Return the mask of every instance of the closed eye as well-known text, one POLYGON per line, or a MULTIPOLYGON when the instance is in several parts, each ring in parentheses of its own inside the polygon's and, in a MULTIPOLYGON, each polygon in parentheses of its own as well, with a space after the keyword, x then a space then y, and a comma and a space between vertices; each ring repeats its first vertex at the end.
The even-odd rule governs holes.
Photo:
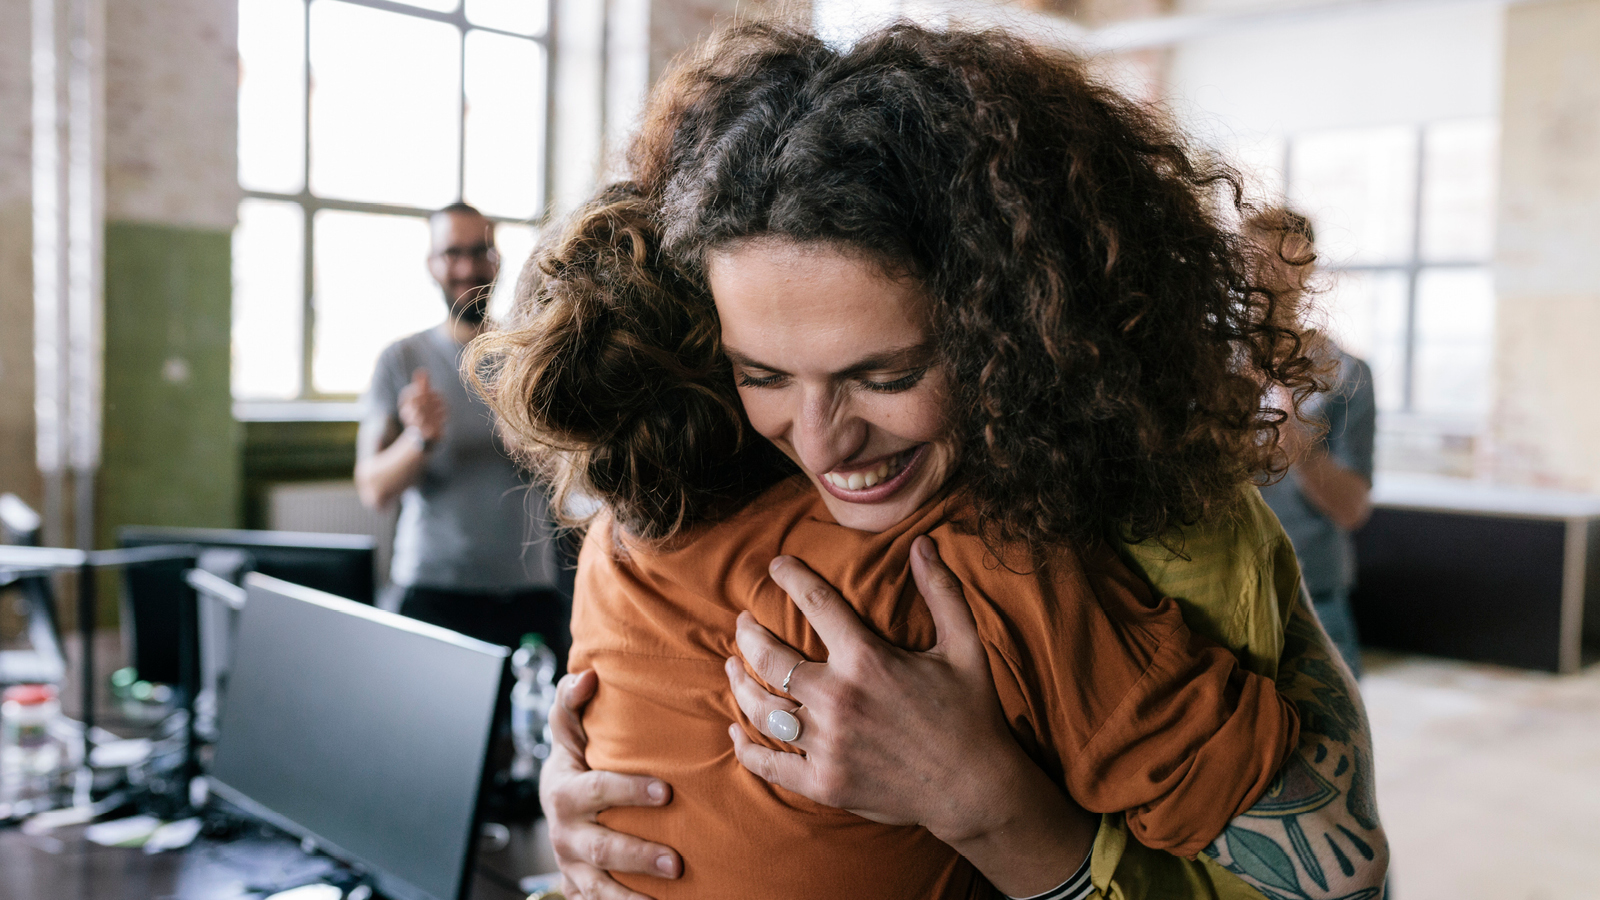
POLYGON ((924 367, 915 370, 899 378, 888 381, 878 381, 867 379, 861 381, 862 387, 870 391, 882 393, 895 393, 907 390, 917 385, 926 375, 929 367, 924 367))
POLYGON ((770 388, 779 386, 786 377, 780 373, 762 377, 754 376, 743 370, 737 373, 737 384, 742 387, 763 388, 770 388))

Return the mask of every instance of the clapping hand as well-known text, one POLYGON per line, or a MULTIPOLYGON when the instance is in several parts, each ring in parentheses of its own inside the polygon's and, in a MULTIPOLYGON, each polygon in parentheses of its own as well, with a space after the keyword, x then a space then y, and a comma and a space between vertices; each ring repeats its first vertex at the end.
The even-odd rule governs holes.
POLYGON ((413 379, 399 394, 399 418, 404 428, 413 429, 424 441, 433 442, 441 437, 449 415, 443 396, 432 388, 427 370, 419 367, 413 371, 413 379))

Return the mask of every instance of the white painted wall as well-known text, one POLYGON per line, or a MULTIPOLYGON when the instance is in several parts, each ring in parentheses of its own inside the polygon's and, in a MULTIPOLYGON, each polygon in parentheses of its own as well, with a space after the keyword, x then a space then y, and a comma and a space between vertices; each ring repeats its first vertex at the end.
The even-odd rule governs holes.
POLYGON ((1497 277, 1503 292, 1515 295, 1594 297, 1597 293, 1594 256, 1600 247, 1600 114, 1600 37, 1600 3, 1590 2, 1530 3, 1517 8, 1509 48, 1517 65, 1506 80, 1506 109, 1497 277))
POLYGON ((106 31, 106 219, 231 230, 236 220, 239 197, 236 155, 238 73, 237 62, 237 4, 231 0, 108 0, 106 31))
POLYGON ((1600 492, 1600 403, 1596 402, 1591 372, 1595 346, 1600 342, 1600 283, 1593 274, 1600 249, 1600 78, 1600 0, 1558 0, 1520 4, 1509 13, 1499 226, 1495 274, 1500 297, 1497 323, 1497 403, 1494 418, 1494 476, 1506 482, 1600 492))
POLYGON ((1465 1, 1456 3, 1412 4, 1390 10, 1371 3, 1348 11, 1242 26, 1175 46, 1170 65, 1169 95, 1176 113, 1196 138, 1219 148, 1302 131, 1491 116, 1497 113, 1501 84, 1503 9, 1498 3, 1465 1))

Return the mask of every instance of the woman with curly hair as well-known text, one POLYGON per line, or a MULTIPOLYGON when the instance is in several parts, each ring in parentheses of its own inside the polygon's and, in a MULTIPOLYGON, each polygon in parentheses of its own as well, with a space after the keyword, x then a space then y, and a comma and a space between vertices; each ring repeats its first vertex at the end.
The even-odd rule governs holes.
MULTIPOLYGON (((1275 293, 1252 279, 1246 246, 1222 225, 1213 198, 1232 176, 1196 166, 1159 122, 1085 76, 1082 65, 1006 36, 891 27, 843 54, 796 30, 749 25, 726 32, 662 84, 630 154, 631 178, 600 191, 524 274, 520 322, 475 346, 475 368, 503 421, 561 498, 582 494, 602 501, 580 563, 573 667, 595 666, 601 682, 581 724, 562 722, 568 749, 586 739, 584 762, 560 753, 546 770, 546 809, 570 864, 569 889, 591 897, 629 896, 602 868, 657 896, 984 896, 993 886, 1015 897, 1088 882, 1111 896, 1217 892, 1218 866, 1285 896, 1350 894, 1384 865, 1381 831, 1350 770, 1370 772, 1359 715, 1346 695, 1333 715, 1343 734, 1282 697, 1299 608, 1292 557, 1248 481, 1280 466, 1273 437, 1286 413, 1261 405, 1272 385, 1305 397, 1316 385, 1299 333, 1274 313, 1275 293), (676 792, 667 810, 631 810, 583 765, 668 775, 676 792), (600 846, 655 853, 675 882, 646 883, 600 846), (1306 833, 1308 822, 1342 863, 1330 876, 1306 833), (573 851, 583 826, 596 843, 587 861, 573 851), (1359 830, 1324 809, 1343 798, 1359 830), (1194 632, 1213 631, 1251 667, 1194 632), (759 682, 733 660, 735 636, 759 682), (653 839, 630 843, 605 825, 653 839)), ((660 782, 611 778, 648 796, 660 782)))

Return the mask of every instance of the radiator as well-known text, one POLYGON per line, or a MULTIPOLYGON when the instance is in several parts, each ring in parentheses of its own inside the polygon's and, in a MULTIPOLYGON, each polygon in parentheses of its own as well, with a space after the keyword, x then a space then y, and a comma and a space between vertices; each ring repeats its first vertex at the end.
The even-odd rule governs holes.
POLYGON ((387 584, 398 503, 383 512, 372 512, 361 504, 353 480, 288 482, 271 485, 268 490, 268 527, 272 530, 371 535, 375 540, 379 589, 387 584))

